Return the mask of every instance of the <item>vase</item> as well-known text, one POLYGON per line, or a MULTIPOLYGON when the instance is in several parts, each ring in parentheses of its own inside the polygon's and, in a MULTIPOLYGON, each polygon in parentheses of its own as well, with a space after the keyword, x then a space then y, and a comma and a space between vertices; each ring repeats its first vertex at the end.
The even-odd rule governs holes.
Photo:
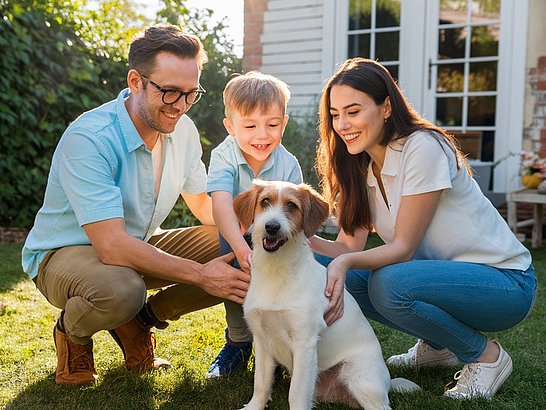
POLYGON ((522 175, 522 183, 525 187, 533 189, 536 189, 541 182, 545 179, 541 176, 537 174, 528 174, 526 175, 522 175))

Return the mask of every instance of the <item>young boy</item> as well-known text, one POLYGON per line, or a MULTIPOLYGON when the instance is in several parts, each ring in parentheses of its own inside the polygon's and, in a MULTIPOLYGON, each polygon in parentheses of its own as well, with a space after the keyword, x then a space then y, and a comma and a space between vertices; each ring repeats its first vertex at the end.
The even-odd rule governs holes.
MULTIPOLYGON (((286 108, 290 95, 287 84, 272 76, 253 71, 246 74, 236 76, 229 81, 224 90, 225 117, 223 122, 229 134, 223 142, 212 151, 209 169, 207 191, 211 193, 214 218, 220 234, 220 251, 222 255, 234 251, 238 265, 243 271, 250 273, 249 257, 251 250, 244 238, 233 208, 233 198, 250 187, 253 179, 290 181, 298 184, 302 182, 302 173, 297 159, 280 144, 288 119, 286 108)), ((211 365, 207 377, 227 376, 247 362, 252 350, 252 336, 245 322, 241 305, 227 301, 225 302, 227 329, 225 334, 226 344, 211 365)))

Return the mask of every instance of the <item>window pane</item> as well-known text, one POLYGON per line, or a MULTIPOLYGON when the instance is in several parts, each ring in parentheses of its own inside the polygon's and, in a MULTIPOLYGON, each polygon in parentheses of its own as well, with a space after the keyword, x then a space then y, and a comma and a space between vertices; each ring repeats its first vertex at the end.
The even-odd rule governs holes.
POLYGON ((394 80, 398 81, 398 77, 399 67, 396 63, 396 65, 389 65, 384 67, 390 72, 390 73, 394 80))
POLYGON ((500 25, 491 25, 489 26, 485 26, 473 27, 471 30, 471 51, 470 53, 471 57, 490 56, 494 56, 498 55, 499 35, 500 29, 500 25))
POLYGON ((436 115, 436 123, 441 126, 462 126, 462 107, 463 101, 462 97, 450 97, 448 98, 437 98, 436 115))
POLYGON ((371 28, 371 16, 372 0, 350 0, 349 11, 349 30, 366 29, 371 28))
POLYGON ((399 56, 399 32, 398 31, 394 32, 377 33, 376 36, 375 58, 381 61, 389 61, 398 60, 399 56))
POLYGON ((441 59, 464 58, 465 54, 465 41, 467 34, 467 30, 464 28, 455 28, 451 29, 439 29, 439 51, 438 55, 440 60, 441 59))
POLYGON ((396 27, 400 26, 400 0, 378 0, 376 8, 376 27, 396 27))
POLYGON ((371 58, 370 53, 370 34, 361 34, 359 35, 350 35, 348 41, 348 58, 359 56, 369 58, 371 58))
POLYGON ((469 86, 469 91, 495 91, 497 88, 497 62, 481 62, 477 63, 470 63, 469 86))
POLYGON ((439 24, 466 24, 467 14, 467 0, 440 0, 439 24))
POLYGON ((467 154, 469 159, 481 159, 482 145, 482 131, 471 131, 467 132, 453 131, 449 132, 457 139, 460 148, 463 153, 467 154))
POLYGON ((483 97, 469 97, 468 102, 468 126, 495 126, 495 114, 496 96, 485 96, 483 97))
POLYGON ((473 0, 472 11, 472 17, 471 22, 476 23, 485 20, 500 20, 500 0, 473 0))
POLYGON ((439 64, 438 67, 437 82, 437 86, 436 91, 440 93, 455 92, 460 92, 464 91, 464 64, 439 64))

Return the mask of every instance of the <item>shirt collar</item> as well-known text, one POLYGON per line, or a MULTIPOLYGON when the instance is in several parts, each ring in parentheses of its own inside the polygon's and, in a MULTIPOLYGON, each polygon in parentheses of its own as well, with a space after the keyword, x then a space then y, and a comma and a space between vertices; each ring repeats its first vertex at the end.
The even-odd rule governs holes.
MULTIPOLYGON (((398 140, 393 141, 389 143, 385 151, 385 157, 382 170, 381 168, 381 175, 390 176, 394 177, 398 174, 399 170, 400 162, 400 158, 402 154, 402 149, 405 142, 407 138, 405 137, 398 140)), ((372 167, 373 161, 371 161, 368 167, 368 171, 367 182, 369 187, 377 186, 377 182, 375 177, 373 173, 372 167)))
POLYGON ((129 114, 125 105, 125 100, 130 96, 130 92, 128 88, 126 88, 119 93, 116 102, 117 113, 123 137, 129 152, 131 152, 141 147, 144 143, 137 130, 129 114))
MULTIPOLYGON (((237 143, 235 139, 235 137, 231 135, 227 137, 233 139, 232 143, 234 144, 237 163, 239 165, 246 165, 250 168, 247 161, 244 157, 242 151, 237 143)), ((275 149, 271 154, 269 157, 267 161, 262 168, 260 174, 274 166, 275 161, 274 160, 274 156, 277 151, 277 149, 275 149)))

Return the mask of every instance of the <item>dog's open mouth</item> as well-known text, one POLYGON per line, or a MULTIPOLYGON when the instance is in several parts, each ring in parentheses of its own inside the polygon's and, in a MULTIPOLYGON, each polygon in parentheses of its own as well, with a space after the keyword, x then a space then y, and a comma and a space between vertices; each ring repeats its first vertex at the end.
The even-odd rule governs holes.
POLYGON ((280 247, 286 243, 287 239, 286 238, 268 237, 262 239, 262 245, 265 251, 270 252, 274 252, 280 248, 280 247))

